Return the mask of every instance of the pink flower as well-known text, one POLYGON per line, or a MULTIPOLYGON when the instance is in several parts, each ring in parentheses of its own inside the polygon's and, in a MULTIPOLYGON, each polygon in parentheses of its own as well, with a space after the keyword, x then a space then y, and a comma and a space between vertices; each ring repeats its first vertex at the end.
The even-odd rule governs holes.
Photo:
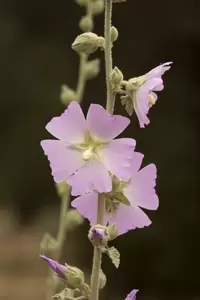
POLYGON ((127 296, 125 300, 136 300, 136 295, 139 290, 134 289, 134 290, 131 291, 127 296))
POLYGON ((168 62, 158 66, 150 71, 146 74, 142 76, 130 79, 127 84, 126 88, 128 96, 124 96, 127 110, 131 114, 133 108, 134 109, 139 121, 140 127, 143 128, 150 123, 150 121, 147 116, 150 108, 154 105, 158 98, 155 92, 163 90, 164 87, 162 77, 165 72, 170 69, 172 62, 168 62), (128 99, 132 102, 132 108, 131 110, 131 105, 128 99))
POLYGON ((80 195, 95 190, 100 193, 110 191, 112 187, 111 178, 109 172, 117 176, 124 181, 129 180, 130 176, 130 166, 132 155, 135 145, 135 140, 129 138, 113 139, 121 133, 127 127, 130 122, 128 118, 118 115, 110 115, 102 106, 95 104, 91 104, 88 111, 86 120, 80 106, 77 102, 72 102, 61 116, 53 118, 47 125, 46 129, 59 140, 42 140, 41 145, 49 160, 55 182, 67 181, 68 184, 72 186, 72 195, 80 195))
MULTIPOLYGON (((105 193, 105 205, 104 224, 116 224, 118 230, 118 234, 120 235, 125 233, 132 229, 138 228, 142 228, 151 224, 151 221, 141 208, 152 210, 156 210, 158 207, 158 197, 155 192, 156 168, 155 164, 150 164, 140 170, 143 158, 143 154, 134 152, 131 168, 131 177, 128 182, 124 182, 113 177, 113 190, 109 193, 105 193)), ((97 207, 98 197, 98 193, 94 192, 90 192, 77 198, 72 201, 72 206, 76 208, 80 213, 82 215, 89 220, 92 227, 96 222, 97 207)))

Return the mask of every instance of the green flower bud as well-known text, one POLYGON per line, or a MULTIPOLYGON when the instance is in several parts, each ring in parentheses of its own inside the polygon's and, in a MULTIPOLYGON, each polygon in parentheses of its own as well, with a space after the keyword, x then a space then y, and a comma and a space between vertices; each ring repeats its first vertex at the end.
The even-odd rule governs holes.
POLYGON ((88 32, 80 35, 76 38, 72 45, 72 49, 76 51, 77 52, 81 52, 86 54, 90 54, 93 53, 100 47, 102 48, 104 45, 104 38, 102 37, 100 37, 94 33, 90 32, 88 32))
POLYGON ((116 27, 112 26, 111 29, 111 41, 112 43, 116 41, 118 37, 119 34, 118 31, 116 27))
POLYGON ((97 15, 103 12, 104 10, 104 0, 98 0, 94 2, 91 2, 90 4, 92 12, 93 15, 97 15))
POLYGON ((62 85, 61 87, 60 96, 61 101, 64 105, 68 105, 70 102, 75 101, 77 100, 77 96, 75 91, 70 88, 66 85, 62 85))
POLYGON ((82 224, 84 220, 84 219, 76 209, 69 209, 66 215, 66 226, 68 230, 71 229, 73 229, 78 226, 82 224))
POLYGON ((79 268, 66 265, 67 269, 67 271, 65 273, 67 279, 67 283, 74 288, 79 288, 83 286, 84 284, 84 274, 79 268))
POLYGON ((102 270, 101 268, 99 276, 99 289, 103 289, 105 287, 107 279, 106 276, 102 270))
POLYGON ((88 235, 89 240, 93 243, 93 245, 97 247, 98 246, 103 246, 107 244, 109 240, 109 236, 107 228, 108 227, 98 224, 90 228, 88 235))
POLYGON ((100 59, 96 59, 89 61, 85 66, 84 73, 85 71, 85 77, 88 79, 92 79, 98 76, 98 75, 100 71, 100 59))
POLYGON ((92 31, 93 29, 93 19, 91 17, 87 16, 83 16, 80 21, 79 24, 80 29, 85 32, 92 31))
POLYGON ((117 224, 114 224, 107 226, 107 228, 109 236, 109 240, 114 240, 118 235, 118 231, 116 225, 117 224))
POLYGON ((112 86, 112 90, 116 92, 118 91, 121 83, 123 79, 123 75, 121 71, 116 67, 112 70, 112 71, 110 75, 110 81, 112 86))

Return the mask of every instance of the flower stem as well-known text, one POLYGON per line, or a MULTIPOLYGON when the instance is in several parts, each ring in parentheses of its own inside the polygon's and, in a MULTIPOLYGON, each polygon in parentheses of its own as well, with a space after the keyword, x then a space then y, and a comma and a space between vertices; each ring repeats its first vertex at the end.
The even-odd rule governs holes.
POLYGON ((106 75, 107 95, 107 101, 106 108, 108 112, 112 114, 114 109, 114 95, 113 95, 111 83, 109 77, 111 73, 112 69, 112 49, 111 34, 111 30, 112 10, 112 0, 105 0, 105 17, 104 28, 105 46, 105 50, 104 48, 105 56, 105 69, 106 75))
POLYGON ((84 92, 86 82, 86 78, 84 73, 85 65, 87 61, 87 55, 85 53, 81 53, 80 55, 79 72, 77 87, 76 91, 77 95, 77 102, 79 102, 79 104, 82 100, 84 92))
MULTIPOLYGON (((68 188, 63 196, 62 195, 61 201, 60 212, 59 227, 57 235, 57 241, 58 245, 56 251, 52 253, 52 258, 57 261, 59 261, 61 256, 62 250, 66 235, 66 231, 67 229, 65 225, 65 218, 69 203, 70 195, 69 186, 68 188)), ((48 285, 46 300, 51 300, 56 291, 57 281, 57 277, 55 277, 54 273, 55 272, 50 269, 49 274, 47 279, 48 285)))
MULTIPOLYGON (((102 255, 101 249, 98 247, 94 247, 93 263, 91 279, 91 293, 90 300, 98 300, 99 296, 99 281, 101 265, 102 255)), ((98 204, 97 217, 97 222, 98 224, 102 224, 103 222, 104 213, 105 203, 104 195, 103 194, 99 194, 98 204)))

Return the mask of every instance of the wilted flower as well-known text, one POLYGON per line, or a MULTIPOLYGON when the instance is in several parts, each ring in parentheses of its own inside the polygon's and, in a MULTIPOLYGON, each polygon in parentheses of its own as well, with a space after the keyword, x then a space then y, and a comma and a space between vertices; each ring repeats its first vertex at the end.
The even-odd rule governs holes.
POLYGON ((150 123, 150 122, 147 116, 148 112, 152 105, 154 105, 157 100, 157 95, 155 92, 163 90, 164 86, 163 83, 162 76, 166 71, 170 69, 172 62, 167 62, 153 69, 145 75, 133 78, 125 82, 126 92, 126 96, 121 96, 122 103, 125 107, 129 115, 132 115, 134 109, 138 118, 140 126, 143 128, 150 123))
POLYGON ((128 181, 130 177, 130 166, 133 152, 135 145, 135 140, 129 138, 113 139, 123 131, 128 125, 130 121, 128 118, 118 115, 110 115, 102 106, 95 104, 91 104, 88 111, 86 120, 80 106, 77 102, 72 102, 61 116, 53 118, 47 125, 46 129, 59 140, 42 140, 41 145, 49 160, 55 182, 67 181, 68 184, 72 186, 72 195, 80 195, 95 190, 100 193, 111 191, 112 187, 111 178, 109 172, 115 175, 124 181, 128 181))
POLYGON ((131 291, 127 296, 125 300, 136 300, 136 295, 139 290, 135 289, 131 291))
MULTIPOLYGON (((132 229, 138 228, 142 228, 151 224, 151 221, 141 208, 152 210, 156 210, 158 206, 158 198, 155 191, 156 168, 154 164, 150 164, 140 170, 139 171, 143 158, 143 154, 134 152, 131 170, 131 179, 127 182, 122 181, 113 176, 113 182, 112 180, 113 187, 112 191, 104 194, 105 198, 105 205, 104 224, 116 224, 118 231, 118 235, 123 234, 132 229)), ((98 194, 95 192, 91 192, 77 198, 72 201, 72 206, 76 208, 82 215, 90 221, 91 225, 94 225, 96 221, 96 216, 98 201, 98 194)))

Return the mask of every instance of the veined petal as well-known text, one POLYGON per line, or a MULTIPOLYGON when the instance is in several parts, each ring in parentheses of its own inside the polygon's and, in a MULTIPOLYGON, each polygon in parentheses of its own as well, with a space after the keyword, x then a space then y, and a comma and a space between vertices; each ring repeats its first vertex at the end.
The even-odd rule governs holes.
POLYGON ((131 176, 134 176, 140 168, 143 160, 144 156, 143 154, 138 152, 134 152, 132 157, 131 168, 131 176))
POLYGON ((120 203, 120 206, 117 211, 115 216, 113 216, 109 223, 110 224, 116 224, 118 231, 118 235, 124 234, 130 230, 137 228, 143 228, 144 226, 148 226, 152 223, 151 222, 147 215, 137 206, 136 205, 130 206, 120 203))
POLYGON ((102 106, 95 104, 91 104, 89 109, 88 111, 87 118, 88 128, 92 135, 94 136, 101 141, 105 142, 110 141, 123 132, 125 128, 129 125, 130 121, 128 118, 118 115, 110 115, 102 106))
POLYGON ((162 64, 154 68, 145 75, 146 77, 150 79, 150 78, 157 77, 157 78, 162 76, 165 72, 171 68, 171 66, 169 66, 173 63, 172 62, 169 62, 162 64))
POLYGON ((93 160, 89 161, 73 175, 67 180, 68 184, 72 186, 72 189, 71 194, 74 196, 82 195, 86 193, 90 192, 94 190, 100 193, 106 192, 110 192, 112 188, 112 184, 110 176, 107 170, 102 163, 96 160, 93 160))
POLYGON ((68 107, 63 114, 62 113, 60 117, 54 117, 46 126, 46 128, 52 135, 61 140, 66 141, 73 144, 76 143, 83 143, 85 138, 85 134, 87 130, 87 126, 86 121, 80 106, 77 102, 74 101, 70 103, 68 107))
POLYGON ((61 141, 57 140, 43 140, 41 143, 41 147, 43 148, 45 155, 47 155, 50 165, 55 182, 59 183, 65 180, 74 173, 81 167, 85 164, 85 162, 82 158, 80 153, 76 150, 73 150, 66 147, 61 141))
POLYGON ((131 204, 140 206, 141 207, 152 210, 156 210, 158 208, 159 202, 157 194, 156 196, 155 187, 154 189, 156 182, 155 183, 156 175, 156 166, 153 164, 149 164, 131 177, 130 183, 126 186, 125 186, 123 190, 124 194, 130 202, 131 204))
POLYGON ((120 138, 122 139, 117 139, 112 141, 108 144, 104 146, 99 147, 98 152, 101 161, 109 171, 124 181, 128 181, 130 179, 131 173, 131 164, 135 146, 136 144, 135 140, 130 138, 120 138))
MULTIPOLYGON (((94 192, 90 192, 82 196, 80 196, 73 200, 71 204, 72 206, 73 207, 77 209, 81 215, 89 220, 91 226, 97 224, 97 216, 98 198, 98 193, 94 192)), ((105 211, 104 218, 104 224, 102 225, 106 225, 109 216, 105 211)))

